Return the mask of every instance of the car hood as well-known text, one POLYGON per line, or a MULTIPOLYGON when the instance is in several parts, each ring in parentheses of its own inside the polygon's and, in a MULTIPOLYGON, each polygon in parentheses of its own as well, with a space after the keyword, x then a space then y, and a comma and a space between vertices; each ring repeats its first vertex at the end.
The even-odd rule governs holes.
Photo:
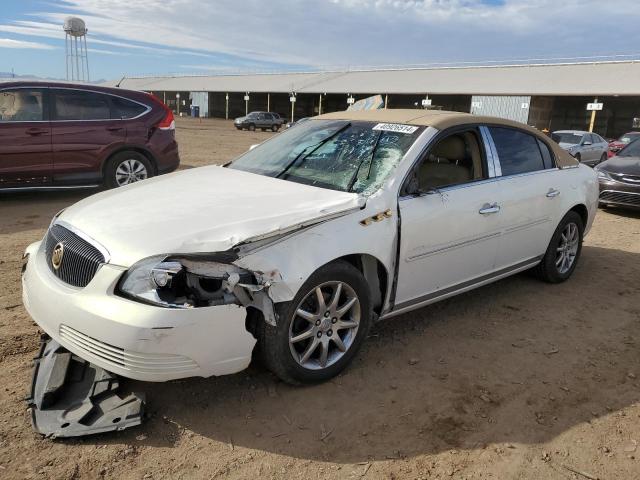
POLYGON ((110 252, 110 263, 127 267, 143 258, 157 254, 219 252, 225 251, 237 244, 249 240, 278 234, 359 208, 364 204, 363 198, 354 193, 334 191, 217 166, 209 166, 186 170, 154 178, 91 196, 66 209, 56 221, 68 224, 100 244, 110 252))
POLYGON ((627 157, 615 156, 602 163, 598 167, 597 169, 612 173, 628 175, 640 175, 640 157, 627 157))

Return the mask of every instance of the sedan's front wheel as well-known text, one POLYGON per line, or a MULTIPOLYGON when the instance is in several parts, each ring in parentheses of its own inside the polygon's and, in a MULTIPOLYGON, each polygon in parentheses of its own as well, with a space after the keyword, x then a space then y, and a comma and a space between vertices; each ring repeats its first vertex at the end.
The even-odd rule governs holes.
POLYGON ((263 359, 267 366, 284 381, 294 384, 319 382, 330 379, 339 373, 350 363, 366 336, 370 325, 372 313, 368 286, 362 274, 354 267, 346 262, 338 261, 322 267, 309 278, 292 301, 278 306, 278 319, 276 328, 263 322, 260 337, 260 347, 263 359))

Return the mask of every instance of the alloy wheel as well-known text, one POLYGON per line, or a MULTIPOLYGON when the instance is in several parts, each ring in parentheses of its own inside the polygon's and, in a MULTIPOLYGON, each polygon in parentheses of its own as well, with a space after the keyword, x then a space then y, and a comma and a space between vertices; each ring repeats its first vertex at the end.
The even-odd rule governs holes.
POLYGON ((578 227, 575 223, 571 222, 566 224, 566 225, 562 231, 559 244, 556 250, 556 259, 555 263, 559 273, 562 274, 566 274, 572 267, 575 261, 579 246, 579 231, 578 227))
POLYGON ((360 300, 352 287, 342 281, 330 281, 317 286, 308 293, 299 304, 296 309, 289 328, 289 343, 290 351, 295 361, 304 368, 312 370, 323 369, 334 364, 343 357, 353 344, 360 324, 361 310, 360 300))
POLYGON ((134 159, 128 159, 120 163, 116 169, 115 176, 118 186, 122 186, 142 180, 146 179, 148 176, 147 168, 140 160, 134 159))

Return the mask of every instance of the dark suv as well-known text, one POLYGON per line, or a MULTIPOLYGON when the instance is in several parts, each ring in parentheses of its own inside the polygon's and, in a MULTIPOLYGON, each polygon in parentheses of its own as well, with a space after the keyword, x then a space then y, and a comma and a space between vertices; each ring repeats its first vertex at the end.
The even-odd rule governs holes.
POLYGON ((179 164, 178 146, 175 140, 175 126, 173 113, 159 100, 148 93, 88 85, 35 82, 0 83, 0 189, 25 188, 49 188, 63 186, 86 187, 104 185, 108 187, 117 187, 175 170, 179 164))
POLYGON ((282 126, 283 121, 278 114, 274 114, 269 112, 252 112, 243 117, 236 118, 234 122, 235 127, 239 130, 246 129, 253 131, 257 128, 259 128, 264 131, 269 129, 275 132, 282 126))

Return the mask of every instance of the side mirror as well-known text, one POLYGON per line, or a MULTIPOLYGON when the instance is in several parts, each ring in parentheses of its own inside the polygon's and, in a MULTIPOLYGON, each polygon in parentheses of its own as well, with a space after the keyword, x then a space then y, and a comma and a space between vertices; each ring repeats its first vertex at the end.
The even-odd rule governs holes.
POLYGON ((591 146, 592 144, 592 142, 590 141, 585 141, 581 144, 584 146, 591 146))

